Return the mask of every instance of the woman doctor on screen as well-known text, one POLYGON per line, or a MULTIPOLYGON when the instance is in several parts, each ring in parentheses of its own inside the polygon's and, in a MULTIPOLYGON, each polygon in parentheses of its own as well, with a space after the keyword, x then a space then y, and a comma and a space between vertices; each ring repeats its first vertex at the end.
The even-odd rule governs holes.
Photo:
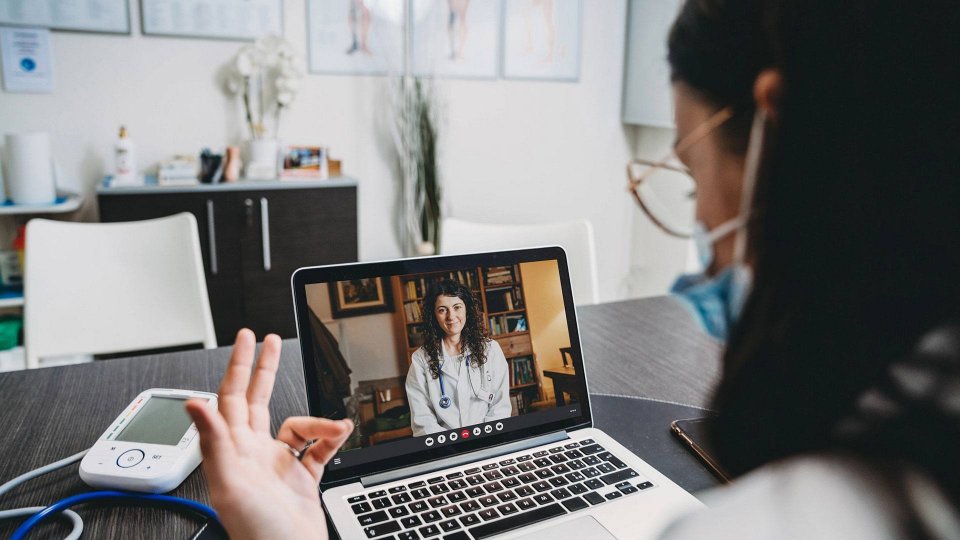
POLYGON ((411 427, 415 437, 510 417, 511 412, 506 359, 498 343, 485 336, 476 302, 468 288, 452 280, 443 280, 430 287, 423 301, 424 325, 424 344, 414 352, 406 381, 406 390, 411 412, 411 427))

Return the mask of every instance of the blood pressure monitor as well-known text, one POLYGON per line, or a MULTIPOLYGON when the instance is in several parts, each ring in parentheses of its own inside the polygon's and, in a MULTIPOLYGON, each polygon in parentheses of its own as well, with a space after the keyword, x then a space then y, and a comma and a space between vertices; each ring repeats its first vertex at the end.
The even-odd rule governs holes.
POLYGON ((210 408, 217 409, 217 394, 204 392, 168 389, 150 389, 139 394, 105 431, 82 460, 79 471, 82 480, 92 487, 118 489, 154 493, 162 493, 175 489, 202 461, 197 430, 185 409, 185 402, 189 399, 206 400, 210 408))

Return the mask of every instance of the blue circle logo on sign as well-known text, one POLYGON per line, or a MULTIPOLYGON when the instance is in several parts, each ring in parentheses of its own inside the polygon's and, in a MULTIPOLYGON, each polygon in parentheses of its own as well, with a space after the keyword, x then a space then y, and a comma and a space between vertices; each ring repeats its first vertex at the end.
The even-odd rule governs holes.
POLYGON ((24 71, 31 72, 36 68, 36 62, 31 58, 23 58, 20 63, 20 65, 24 71))

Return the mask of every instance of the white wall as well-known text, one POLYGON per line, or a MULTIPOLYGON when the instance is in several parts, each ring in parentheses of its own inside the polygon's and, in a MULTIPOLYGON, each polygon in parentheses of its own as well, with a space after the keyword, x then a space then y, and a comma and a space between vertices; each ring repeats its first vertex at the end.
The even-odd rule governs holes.
MULTIPOLYGON (((641 297, 665 294, 680 273, 698 271, 693 243, 688 240, 679 240, 664 233, 634 204, 630 225, 632 237, 629 259, 627 297, 641 297)), ((636 137, 635 156, 652 160, 659 160, 671 150, 675 135, 674 129, 639 126, 633 127, 636 137)))
POLYGON ((407 359, 397 359, 397 353, 393 312, 337 319, 333 319, 327 284, 314 284, 306 287, 306 297, 308 306, 321 321, 326 323, 338 340, 340 349, 351 371, 351 384, 354 389, 359 381, 396 377, 402 375, 401 362, 404 368, 407 359))
MULTIPOLYGON (((625 190, 624 165, 636 150, 633 129, 620 124, 626 5, 625 0, 583 1, 582 73, 578 83, 440 80, 437 91, 445 120, 441 130, 441 169, 444 185, 444 208, 454 217, 493 222, 528 223, 588 217, 596 230, 602 300, 618 299, 630 293, 628 281, 635 213, 625 190)), ((223 95, 215 75, 241 45, 237 42, 139 36, 139 2, 130 0, 134 36, 117 36, 53 32, 56 90, 52 95, 0 94, 0 131, 48 130, 67 176, 64 186, 89 193, 111 166, 112 143, 119 125, 125 123, 137 145, 141 168, 177 153, 195 153, 205 145, 215 148, 243 140, 239 104, 223 95)), ((283 137, 290 142, 327 144, 333 156, 344 160, 345 173, 360 180, 360 255, 365 261, 401 255, 394 222, 395 178, 393 152, 387 132, 387 78, 309 75, 303 91, 284 120, 283 137)), ((305 1, 284 0, 286 38, 305 54, 305 1)), ((90 203, 79 218, 96 219, 90 203)))

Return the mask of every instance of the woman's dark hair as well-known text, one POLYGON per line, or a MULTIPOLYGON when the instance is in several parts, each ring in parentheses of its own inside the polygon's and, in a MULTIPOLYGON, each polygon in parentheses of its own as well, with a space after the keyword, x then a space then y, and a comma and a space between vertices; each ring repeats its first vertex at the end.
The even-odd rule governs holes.
MULTIPOLYGON (((926 470, 958 504, 960 500, 960 414, 885 391, 899 365, 911 362, 922 336, 942 324, 960 320, 960 62, 956 62, 959 10, 955 1, 908 2, 688 0, 669 38, 674 75, 719 101, 753 92, 753 78, 766 66, 780 72, 784 88, 776 112, 776 138, 768 141, 747 230, 755 264, 752 290, 741 319, 729 339, 714 405, 720 414, 712 437, 719 459, 735 475, 777 459, 820 451, 849 451, 882 464, 907 462, 926 470), (865 400, 879 394, 893 400, 897 414, 851 436, 842 427, 863 408, 865 400), (750 68, 728 70, 741 56, 750 68)), ((937 375, 959 380, 956 359, 937 375)))
POLYGON ((461 343, 471 352, 471 365, 480 366, 486 362, 486 349, 485 344, 487 340, 485 328, 481 321, 481 311, 478 302, 468 287, 453 280, 443 279, 429 286, 421 307, 424 319, 424 342, 423 347, 428 357, 428 365, 433 379, 439 378, 440 366, 440 360, 442 356, 442 339, 446 335, 437 322, 435 313, 437 300, 439 296, 458 297, 464 302, 466 319, 461 334, 461 343))
POLYGON ((722 135, 721 140, 728 150, 739 155, 745 155, 754 111, 753 83, 759 72, 773 63, 774 56, 760 17, 762 0, 690 0, 683 5, 668 37, 668 60, 671 70, 671 80, 684 82, 705 102, 717 108, 731 107, 735 115, 717 129, 722 135))

